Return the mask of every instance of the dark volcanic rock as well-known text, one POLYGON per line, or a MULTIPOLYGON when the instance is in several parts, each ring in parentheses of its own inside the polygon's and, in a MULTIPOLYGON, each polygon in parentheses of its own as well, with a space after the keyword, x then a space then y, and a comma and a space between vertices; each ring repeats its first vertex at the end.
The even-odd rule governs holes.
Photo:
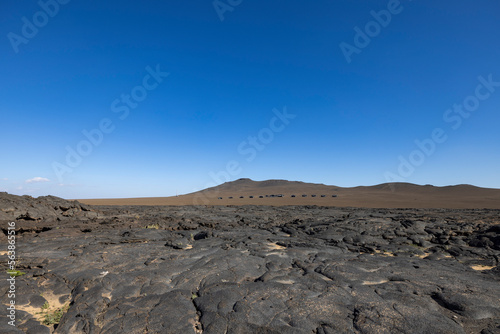
MULTIPOLYGON (((16 220, 19 263, 17 268, 27 274, 16 278, 17 328, 6 327, 6 319, 2 316, 1 333, 203 333, 497 333, 500 327, 500 279, 498 258, 499 210, 459 210, 367 209, 304 207, 91 207, 50 197, 35 199, 1 194, 2 246, 6 251, 6 222, 16 220), (58 325, 42 325, 43 316, 59 312, 62 316, 58 325)), ((2 304, 8 304, 6 279, 0 282, 2 304)))
POLYGON ((76 201, 69 201, 53 196, 45 196, 34 198, 26 195, 20 196, 10 195, 4 192, 0 192, 0 220, 24 220, 33 221, 59 219, 67 217, 95 218, 99 215, 87 206, 76 201))

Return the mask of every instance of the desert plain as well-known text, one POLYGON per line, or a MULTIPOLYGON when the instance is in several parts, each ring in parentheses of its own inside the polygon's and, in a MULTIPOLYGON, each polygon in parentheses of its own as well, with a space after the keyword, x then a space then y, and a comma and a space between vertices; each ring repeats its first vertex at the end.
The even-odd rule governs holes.
POLYGON ((309 334, 354 333, 500 333, 500 190, 465 186, 438 187, 401 184, 348 188, 275 180, 258 182, 242 179, 197 193, 165 198, 95 199, 71 201, 51 196, 34 198, 0 193, 0 252, 3 272, 7 271, 8 223, 16 222, 16 268, 20 273, 15 280, 16 327, 8 325, 9 284, 6 279, 0 280, 1 333, 272 333, 309 334))

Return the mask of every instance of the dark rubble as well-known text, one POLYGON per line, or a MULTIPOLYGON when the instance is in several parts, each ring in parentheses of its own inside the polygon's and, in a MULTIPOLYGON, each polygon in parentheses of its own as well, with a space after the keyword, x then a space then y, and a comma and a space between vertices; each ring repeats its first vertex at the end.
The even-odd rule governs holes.
MULTIPOLYGON (((455 333, 500 333, 500 210, 367 209, 306 206, 272 207, 255 206, 173 207, 92 207, 51 197, 35 199, 4 194, 0 197, 1 251, 7 250, 6 226, 8 221, 16 221, 19 269, 27 274, 16 278, 17 330, 8 325, 3 312, 0 325, 1 333, 282 333, 455 333), (42 325, 39 313, 46 301, 51 306, 67 307, 58 325, 42 325)), ((1 280, 0 291, 4 311, 8 301, 6 280, 1 280)), ((6 272, 5 259, 1 267, 6 272)))

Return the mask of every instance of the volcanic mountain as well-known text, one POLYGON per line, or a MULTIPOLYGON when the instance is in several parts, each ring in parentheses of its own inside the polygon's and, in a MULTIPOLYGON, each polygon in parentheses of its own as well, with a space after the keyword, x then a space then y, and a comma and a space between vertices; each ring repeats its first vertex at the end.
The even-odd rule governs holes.
POLYGON ((484 188, 468 185, 459 185, 439 187, 430 185, 419 185, 408 183, 386 183, 373 186, 362 186, 346 188, 335 186, 297 181, 277 180, 254 181, 248 178, 243 178, 185 195, 166 197, 133 198, 113 199, 82 199, 78 201, 86 204, 101 205, 270 205, 274 206, 291 205, 308 205, 350 207, 385 208, 465 208, 470 209, 479 208, 500 209, 500 189, 484 188))

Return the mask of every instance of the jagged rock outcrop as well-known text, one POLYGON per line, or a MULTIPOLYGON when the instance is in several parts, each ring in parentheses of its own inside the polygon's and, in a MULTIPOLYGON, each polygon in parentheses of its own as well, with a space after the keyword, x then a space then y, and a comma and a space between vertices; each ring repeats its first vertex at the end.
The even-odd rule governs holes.
POLYGON ((90 218, 97 217, 97 213, 92 210, 89 206, 80 203, 76 201, 69 201, 53 196, 43 196, 36 198, 27 195, 21 196, 11 195, 4 192, 0 192, 0 220, 29 220, 38 221, 43 219, 48 220, 69 217, 79 217, 90 218))

